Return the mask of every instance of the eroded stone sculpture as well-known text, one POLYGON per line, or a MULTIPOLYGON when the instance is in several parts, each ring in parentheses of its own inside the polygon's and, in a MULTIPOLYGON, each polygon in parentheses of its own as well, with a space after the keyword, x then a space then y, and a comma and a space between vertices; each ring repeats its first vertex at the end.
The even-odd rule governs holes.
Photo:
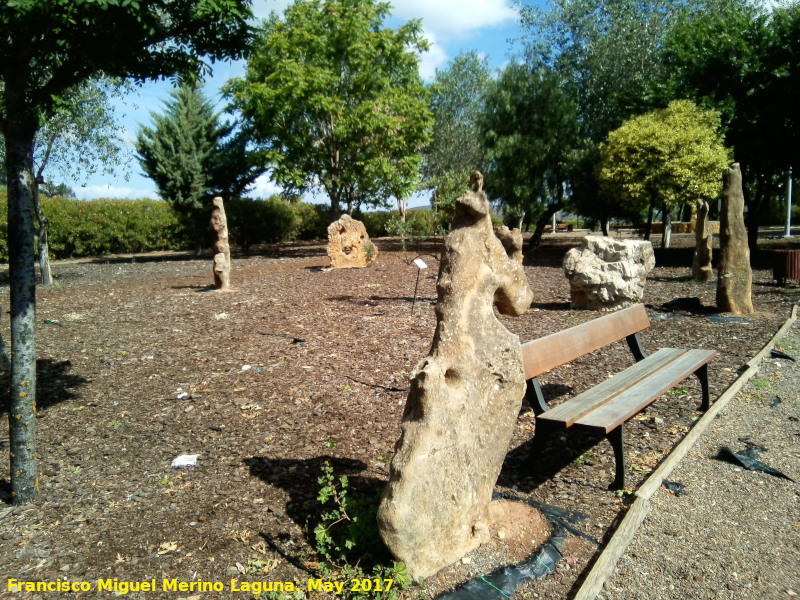
POLYGON ((371 241, 362 222, 354 219, 349 214, 344 214, 339 220, 330 224, 328 228, 328 244, 327 251, 331 261, 331 268, 349 268, 366 267, 376 259, 378 251, 371 241))
POLYGON ((723 192, 722 211, 720 219, 720 255, 716 298, 717 310, 739 314, 751 314, 755 311, 752 302, 752 274, 746 228, 744 222, 744 198, 742 188, 742 177, 739 163, 734 163, 723 175, 723 192))
POLYGON ((572 308, 600 310, 621 308, 641 302, 647 275, 656 266, 652 245, 649 241, 631 240, 616 240, 608 237, 594 236, 585 236, 580 248, 573 248, 566 253, 563 263, 563 267, 570 284, 571 304, 572 308))
POLYGON ((703 202, 698 208, 695 226, 695 250, 692 271, 692 275, 695 280, 706 282, 713 280, 712 257, 712 249, 713 239, 708 224, 708 218, 709 206, 707 202, 703 202))
MULTIPOLYGON (((437 284, 436 329, 429 355, 415 367, 389 480, 379 508, 378 519, 380 535, 393 554, 404 562, 414 578, 427 578, 487 540, 492 518, 490 507, 491 496, 511 438, 525 390, 525 382, 520 341, 499 322, 493 311, 494 304, 505 315, 520 315, 528 309, 533 296, 522 266, 522 238, 519 231, 502 228, 493 232, 487 196, 481 191, 468 191, 457 202, 451 233, 447 236, 437 284)), ((477 177, 471 182, 475 190, 481 190, 477 177)))
POLYGON ((228 291, 230 288, 230 272, 231 264, 227 222, 223 201, 222 197, 215 197, 213 200, 213 206, 210 224, 216 235, 216 239, 213 244, 214 252, 213 266, 214 284, 216 289, 220 291, 228 291))

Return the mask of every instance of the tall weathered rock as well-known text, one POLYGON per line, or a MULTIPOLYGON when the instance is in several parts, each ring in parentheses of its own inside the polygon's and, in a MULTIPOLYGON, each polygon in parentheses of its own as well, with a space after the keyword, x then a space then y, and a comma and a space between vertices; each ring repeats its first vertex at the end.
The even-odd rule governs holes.
POLYGON ((354 219, 348 214, 344 214, 339 220, 332 223, 328 226, 328 243, 327 252, 331 260, 331 268, 353 268, 366 267, 374 261, 378 254, 378 250, 370 240, 365 227, 362 222, 354 219))
POLYGON ((742 177, 739 163, 734 163, 723 175, 723 192, 722 211, 720 219, 720 254, 716 300, 717 308, 722 312, 730 312, 736 314, 751 314, 755 311, 752 302, 752 274, 746 228, 744 221, 744 199, 742 187, 742 177))
POLYGON ((430 353, 414 370, 403 419, 401 435, 392 464, 389 482, 384 492, 378 514, 379 533, 392 553, 404 562, 415 579, 430 576, 487 540, 492 518, 490 512, 491 496, 509 445, 525 389, 520 339, 506 330, 493 313, 494 304, 502 314, 520 315, 529 307, 533 296, 522 266, 522 238, 518 230, 500 229, 497 235, 493 232, 487 196, 481 191, 468 191, 457 201, 451 234, 447 236, 437 284, 436 328, 430 353))
POLYGON ((213 244, 215 255, 213 261, 214 286, 220 291, 228 291, 230 288, 230 270, 231 266, 230 251, 228 239, 228 234, 227 221, 222 198, 216 196, 213 200, 213 206, 210 224, 216 235, 216 239, 213 244))
POLYGON ((647 275, 656 266, 652 245, 649 241, 631 240, 616 240, 609 237, 587 236, 582 241, 582 247, 573 248, 566 253, 563 263, 563 267, 570 284, 571 304, 572 308, 600 310, 615 309, 628 306, 641 302, 647 275))
POLYGON ((696 240, 692 271, 692 275, 695 280, 706 282, 713 280, 712 257, 712 253, 713 239, 708 224, 709 204, 704 202, 698 207, 695 225, 695 234, 696 240))

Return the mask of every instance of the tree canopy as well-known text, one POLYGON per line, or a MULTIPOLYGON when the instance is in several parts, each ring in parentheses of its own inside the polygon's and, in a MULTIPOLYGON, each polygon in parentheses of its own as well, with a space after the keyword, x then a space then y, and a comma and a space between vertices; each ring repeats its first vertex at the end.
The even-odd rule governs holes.
POLYGON ((496 199, 517 215, 526 215, 526 219, 538 225, 531 243, 534 247, 540 239, 546 220, 564 206, 566 181, 572 154, 578 143, 578 124, 576 108, 569 95, 564 91, 562 78, 555 72, 547 68, 533 69, 527 64, 510 63, 489 90, 481 123, 486 149, 486 188, 492 199, 496 199))
POLYGON ((361 203, 374 205, 385 203, 390 197, 404 198, 418 185, 422 149, 428 141, 432 124, 428 106, 428 92, 418 75, 418 55, 427 49, 419 21, 412 21, 394 30, 383 26, 389 14, 389 4, 372 0, 299 0, 288 7, 282 20, 273 14, 261 27, 244 77, 232 80, 227 89, 233 107, 240 109, 259 147, 264 166, 270 168, 273 179, 291 194, 322 188, 330 200, 333 218, 338 218, 343 202, 351 209, 361 203))
POLYGON ((759 223, 787 170, 800 161, 800 109, 796 100, 800 87, 800 64, 797 59, 800 48, 800 3, 796 2, 767 8, 761 4, 738 0, 716 0, 699 4, 697 10, 688 13, 673 26, 665 43, 665 63, 670 76, 660 92, 667 98, 692 98, 696 103, 720 111, 727 144, 735 149, 735 160, 741 164, 745 186, 748 233, 751 248, 755 247, 759 223))
POLYGON ((437 69, 435 79, 431 86, 432 93, 431 110, 434 120, 432 138, 424 153, 425 161, 423 167, 423 187, 434 190, 433 205, 440 210, 451 211, 457 199, 467 187, 469 176, 474 170, 482 168, 484 148, 479 122, 484 107, 485 97, 491 82, 487 59, 479 57, 475 51, 457 55, 443 71, 437 69))
POLYGON ((172 92, 163 114, 152 113, 153 127, 142 126, 138 133, 136 147, 139 161, 145 174, 155 182, 159 195, 177 211, 192 220, 196 252, 200 251, 202 234, 207 228, 213 197, 218 195, 228 199, 240 196, 260 172, 250 165, 243 136, 235 137, 233 124, 223 123, 211 104, 195 84, 184 84, 172 92))
POLYGON ((27 503, 38 496, 35 441, 36 367, 35 332, 35 294, 33 200, 36 191, 33 170, 34 139, 42 124, 56 112, 67 91, 99 75, 140 80, 168 77, 187 72, 197 72, 209 67, 206 61, 241 55, 251 35, 246 20, 252 17, 250 0, 161 0, 149 2, 133 0, 9 0, 0 5, 0 130, 5 138, 8 193, 8 231, 12 351, 10 407, 11 485, 13 503, 27 503))
MULTIPOLYGON (((703 111, 689 100, 672 101, 667 107, 632 118, 610 133, 607 141, 600 145, 601 157, 598 173, 601 186, 606 194, 634 211, 641 211, 663 206, 665 217, 678 206, 696 204, 717 199, 722 191, 722 174, 731 162, 731 152, 724 146, 720 126, 720 115, 715 110, 703 111)), ((669 237, 668 222, 665 218, 665 246, 669 237)))

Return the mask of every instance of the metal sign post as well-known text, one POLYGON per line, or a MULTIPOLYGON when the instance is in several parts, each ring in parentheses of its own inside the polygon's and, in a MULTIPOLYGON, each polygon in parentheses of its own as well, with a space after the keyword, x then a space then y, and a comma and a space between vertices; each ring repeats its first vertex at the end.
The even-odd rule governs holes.
POLYGON ((419 257, 414 259, 413 263, 418 269, 412 306, 412 314, 414 314, 415 306, 416 305, 418 288, 420 276, 422 270, 427 269, 427 264, 419 257))

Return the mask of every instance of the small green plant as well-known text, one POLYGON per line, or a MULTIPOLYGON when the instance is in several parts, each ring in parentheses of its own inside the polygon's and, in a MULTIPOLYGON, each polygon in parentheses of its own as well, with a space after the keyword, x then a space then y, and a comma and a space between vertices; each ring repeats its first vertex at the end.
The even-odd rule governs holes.
POLYGON ((398 216, 394 216, 386 223, 385 228, 390 235, 395 235, 400 237, 401 245, 405 259, 408 260, 407 251, 407 240, 412 231, 410 223, 398 216))
POLYGON ((668 396, 679 396, 684 395, 688 393, 688 389, 687 388, 682 386, 678 386, 669 390, 667 393, 668 396))
POLYGON ((596 452, 592 451, 587 451, 582 454, 576 458, 573 462, 578 465, 582 465, 585 464, 586 460, 589 458, 597 456, 596 452))
POLYGON ((365 258, 366 262, 371 263, 375 255, 375 248, 372 243, 368 243, 364 246, 365 258))
POLYGON ((322 445, 327 448, 333 448, 337 446, 337 442, 333 441, 327 441, 322 445))
POLYGON ((120 427, 124 424, 122 422, 118 421, 113 421, 110 423, 110 427, 115 429, 120 427))
POLYGON ((767 389, 771 387, 771 383, 767 380, 762 378, 754 377, 751 381, 752 385, 757 389, 764 390, 762 389, 767 389))
POLYGON ((368 598, 379 600, 397 600, 399 592, 412 582, 404 564, 394 561, 391 566, 380 564, 381 556, 387 554, 379 539, 376 521, 378 498, 348 497, 349 482, 347 476, 335 477, 330 463, 326 461, 322 467, 322 475, 317 480, 321 486, 318 499, 322 505, 330 503, 332 510, 322 514, 321 521, 314 530, 317 552, 321 559, 319 571, 326 578, 340 577, 349 582, 354 579, 372 582, 368 588, 354 585, 347 592, 349 599, 368 598), (372 565, 371 574, 364 571, 364 564, 372 565), (372 586, 375 581, 383 583, 372 586))
POLYGON ((118 355, 123 356, 123 357, 128 355, 128 352, 124 350, 119 350, 118 353, 118 355))
POLYGON ((379 455, 378 460, 382 462, 387 462, 391 460, 391 457, 389 456, 380 456, 379 455))
POLYGON ((159 482, 161 486, 167 486, 171 483, 169 478, 165 476, 161 478, 159 482))

